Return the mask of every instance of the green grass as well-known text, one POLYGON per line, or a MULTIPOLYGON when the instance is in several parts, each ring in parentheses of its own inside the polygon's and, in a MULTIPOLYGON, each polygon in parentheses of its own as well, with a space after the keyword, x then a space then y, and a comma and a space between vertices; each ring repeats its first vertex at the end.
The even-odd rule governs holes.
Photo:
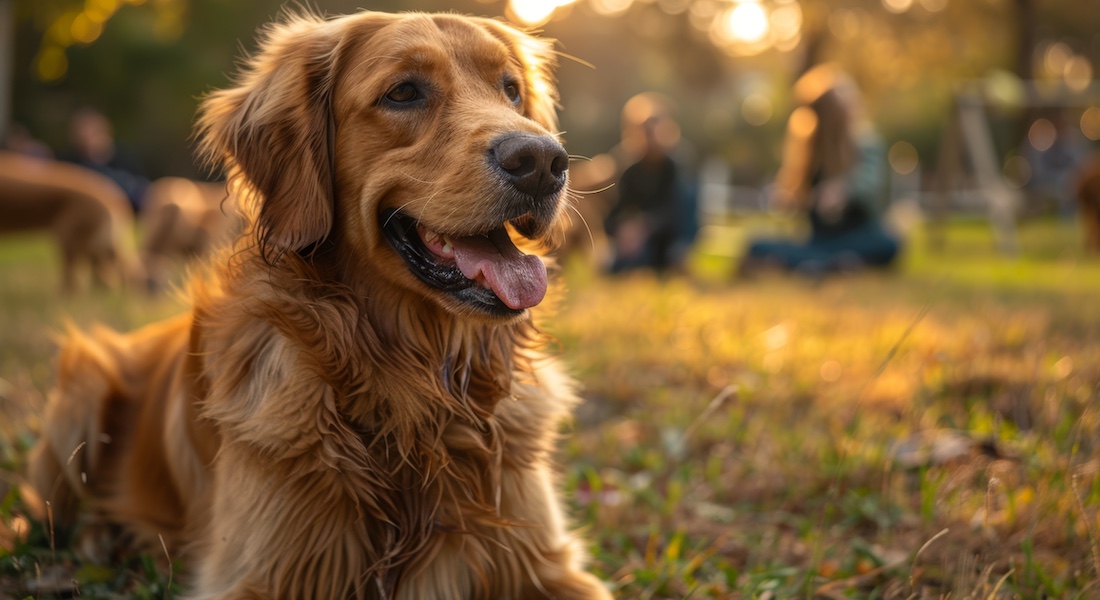
MULTIPOLYGON (((623 598, 1092 598, 1098 594, 1100 519, 1100 261, 1081 256, 1076 229, 1055 221, 1022 225, 1017 256, 997 255, 986 225, 953 222, 936 253, 923 232, 911 239, 903 266, 890 273, 852 276, 816 283, 797 279, 730 280, 730 257, 703 252, 693 258, 693 276, 661 280, 644 275, 605 280, 578 266, 566 270, 567 293, 558 315, 546 324, 587 397, 562 446, 565 498, 590 542, 594 569, 623 598)), ((51 376, 52 344, 48 334, 70 318, 80 325, 100 320, 124 329, 174 312, 178 302, 135 294, 95 293, 60 301, 50 246, 37 238, 0 241, 0 410, 0 481, 15 481, 51 376)), ((106 569, 81 566, 68 549, 50 550, 47 532, 35 525, 27 542, 0 539, 0 597, 51 597, 19 588, 52 568, 82 579, 83 597, 164 597, 169 574, 157 556, 106 569)), ((20 499, 13 492, 0 502, 0 524, 20 524, 20 499)), ((729 240, 707 240, 704 249, 741 244, 743 230, 729 240)))

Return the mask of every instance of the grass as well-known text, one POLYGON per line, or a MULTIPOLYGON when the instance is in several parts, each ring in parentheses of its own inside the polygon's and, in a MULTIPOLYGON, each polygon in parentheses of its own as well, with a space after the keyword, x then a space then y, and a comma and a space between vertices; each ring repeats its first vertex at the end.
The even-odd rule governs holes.
MULTIPOLYGON (((896 272, 845 277, 817 284, 797 279, 730 280, 731 260, 708 250, 740 239, 707 239, 693 261, 692 276, 660 280, 645 274, 606 280, 575 264, 565 272, 569 291, 549 328, 587 397, 560 451, 567 502, 591 543, 594 570, 623 598, 660 599, 701 598, 1089 598, 1099 596, 1100 476, 1100 261, 1082 258, 1075 229, 1054 221, 1024 224, 1017 257, 997 256, 985 225, 953 222, 938 253, 918 234, 896 272)), ((50 246, 38 237, 0 240, 0 411, 0 481, 15 482, 50 380, 53 349, 49 334, 70 318, 79 324, 101 321, 123 329, 171 314, 180 307, 171 299, 103 292, 59 301, 50 246)), ((23 520, 18 494, 10 492, 0 500, 0 598, 54 597, 25 587, 52 572, 80 580, 83 597, 170 597, 175 587, 161 557, 141 557, 111 568, 83 566, 69 549, 51 550, 45 528, 23 520), (30 527, 26 542, 3 531, 30 527)))

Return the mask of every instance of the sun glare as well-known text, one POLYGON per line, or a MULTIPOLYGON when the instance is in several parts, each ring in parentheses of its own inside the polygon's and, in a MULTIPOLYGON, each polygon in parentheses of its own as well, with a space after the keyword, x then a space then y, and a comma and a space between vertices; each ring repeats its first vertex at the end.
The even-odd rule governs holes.
POLYGON ((748 1, 737 4, 728 14, 725 25, 728 35, 733 41, 751 44, 759 42, 767 35, 769 27, 768 15, 759 3, 752 1, 748 1))
POLYGON ((554 11, 558 8, 572 3, 575 0, 509 0, 509 10, 514 17, 526 25, 540 25, 546 23, 551 17, 554 11))

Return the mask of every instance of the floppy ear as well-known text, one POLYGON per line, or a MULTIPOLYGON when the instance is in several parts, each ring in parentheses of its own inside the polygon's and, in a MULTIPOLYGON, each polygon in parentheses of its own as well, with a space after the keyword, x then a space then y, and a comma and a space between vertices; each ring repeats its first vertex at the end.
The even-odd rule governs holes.
POLYGON ((315 16, 291 16, 284 22, 270 26, 261 37, 259 52, 244 63, 233 87, 210 94, 202 104, 197 129, 200 153, 210 165, 223 167, 239 187, 251 225, 265 259, 273 262, 282 252, 303 250, 327 237, 333 222, 333 176, 331 100, 336 59, 344 28, 339 21, 325 21, 315 16))

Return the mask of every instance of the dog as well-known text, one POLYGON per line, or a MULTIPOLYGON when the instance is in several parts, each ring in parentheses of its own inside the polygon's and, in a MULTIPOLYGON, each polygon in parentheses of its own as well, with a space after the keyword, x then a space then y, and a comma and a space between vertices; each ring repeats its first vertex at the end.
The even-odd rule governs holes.
POLYGON ((606 586, 583 568, 582 543, 567 529, 551 460, 559 426, 577 401, 572 381, 539 349, 543 342, 532 313, 548 291, 547 270, 539 255, 561 238, 568 158, 557 138, 552 45, 495 20, 459 16, 365 12, 326 20, 308 15, 289 16, 267 29, 233 86, 205 98, 197 125, 203 156, 225 167, 248 224, 244 234, 192 279, 188 313, 128 334, 73 331, 60 354, 56 387, 50 394, 40 440, 31 453, 28 480, 51 505, 56 526, 115 532, 138 547, 164 549, 189 567, 186 597, 191 600, 428 599, 610 599, 606 586))
POLYGON ((142 232, 141 257, 151 290, 165 287, 173 262, 183 258, 192 260, 206 256, 219 247, 231 242, 243 225, 225 183, 206 183, 180 177, 161 177, 152 182, 146 192, 140 222, 142 232))
POLYGON ((1100 253, 1100 155, 1096 155, 1082 162, 1077 174, 1076 194, 1079 204, 1079 216, 1083 229, 1083 245, 1086 252, 1095 254, 1100 253))
POLYGON ((77 279, 81 263, 87 263, 91 271, 93 284, 118 287, 135 283, 142 278, 142 270, 127 237, 133 227, 133 213, 123 191, 111 180, 95 172, 76 165, 0 150, 0 233, 48 230, 56 237, 60 251, 62 270, 62 290, 69 294, 78 288, 77 279))

